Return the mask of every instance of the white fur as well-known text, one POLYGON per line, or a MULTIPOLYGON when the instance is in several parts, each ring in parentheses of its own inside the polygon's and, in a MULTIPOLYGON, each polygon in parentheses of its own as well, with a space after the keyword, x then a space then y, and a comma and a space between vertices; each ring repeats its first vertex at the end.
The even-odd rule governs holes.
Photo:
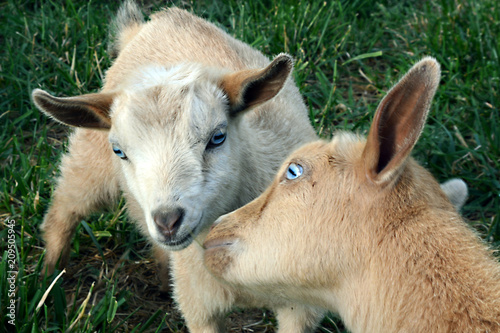
MULTIPOLYGON (((273 85, 275 96, 266 102, 269 95, 250 109, 233 114, 230 108, 238 103, 239 78, 259 75, 270 63, 261 53, 234 39, 211 24, 184 11, 173 8, 157 14, 147 23, 138 22, 138 8, 129 1, 120 12, 121 17, 131 11, 131 25, 123 16, 118 19, 117 58, 107 73, 103 90, 100 94, 58 99, 38 90, 33 93, 34 101, 41 110, 62 122, 67 119, 77 126, 83 120, 66 118, 73 102, 98 107, 87 110, 94 118, 96 109, 106 113, 110 99, 109 120, 101 115, 96 126, 108 127, 109 131, 77 128, 70 139, 69 154, 64 157, 58 186, 43 225, 47 250, 46 263, 49 272, 53 270, 61 252, 64 264, 68 258, 71 238, 80 218, 117 198, 121 189, 127 201, 128 212, 141 231, 151 242, 160 266, 161 281, 165 287, 169 284, 167 265, 170 255, 175 297, 191 332, 221 332, 225 313, 236 304, 244 306, 275 306, 222 285, 204 269, 202 243, 210 225, 217 217, 241 206, 257 196, 269 183, 280 164, 290 151, 317 137, 307 118, 307 110, 290 75, 291 62, 289 56, 279 55, 281 75, 271 79, 281 81, 281 85, 273 85), (154 220, 153 212, 181 206, 185 211, 182 223, 170 241, 159 230, 154 220), (213 133, 222 127, 228 133, 224 144, 209 151, 205 148, 213 133), (122 150, 128 159, 123 160, 113 154, 112 146, 122 150), (235 77, 229 75, 242 72, 235 77)), ((313 329, 322 312, 300 306, 301 320, 289 314, 289 304, 281 303, 275 307, 283 332, 305 332, 313 329)))

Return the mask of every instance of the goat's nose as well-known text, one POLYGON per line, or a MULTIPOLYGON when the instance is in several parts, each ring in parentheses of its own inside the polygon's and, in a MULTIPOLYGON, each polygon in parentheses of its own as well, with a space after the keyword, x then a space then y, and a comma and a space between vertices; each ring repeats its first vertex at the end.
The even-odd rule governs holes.
POLYGON ((180 208, 176 208, 169 210, 158 210, 152 213, 153 219, 162 235, 166 237, 172 237, 176 232, 180 226, 182 222, 185 213, 184 209, 180 208))

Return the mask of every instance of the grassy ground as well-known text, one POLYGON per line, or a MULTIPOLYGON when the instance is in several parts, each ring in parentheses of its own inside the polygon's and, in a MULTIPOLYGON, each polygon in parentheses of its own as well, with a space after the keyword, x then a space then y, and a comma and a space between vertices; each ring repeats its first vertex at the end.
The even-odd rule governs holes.
MULTIPOLYGON (((0 2, 0 163, 3 180, 0 185, 0 252, 3 256, 0 262, 0 332, 13 328, 7 323, 11 298, 16 300, 16 328, 18 332, 63 331, 73 327, 74 331, 93 332, 128 331, 151 332, 161 328, 170 332, 187 332, 168 295, 159 292, 155 269, 144 241, 128 221, 121 204, 111 211, 88 217, 80 226, 73 243, 72 260, 67 272, 48 290, 55 277, 38 280, 43 249, 39 228, 53 189, 60 155, 65 149, 68 129, 49 121, 35 109, 29 98, 31 89, 40 87, 61 95, 69 96, 98 90, 101 85, 104 71, 111 64, 107 53, 107 24, 118 6, 114 1, 21 1, 9 0, 0 2), (10 268, 8 235, 15 235, 16 260, 10 268), (18 271, 13 298, 9 294, 11 270, 18 271)), ((285 51, 296 57, 296 80, 310 108, 311 119, 320 135, 328 138, 335 129, 351 129, 365 133, 378 101, 386 90, 416 61, 424 55, 433 55, 441 63, 443 75, 424 134, 417 145, 415 156, 441 181, 454 177, 462 177, 470 187, 470 198, 463 210, 464 215, 486 240, 496 247, 500 247, 500 166, 499 63, 500 9, 497 0, 454 1, 450 0, 410 1, 314 1, 286 2, 277 0, 241 1, 191 1, 173 2, 217 24, 234 36, 252 45, 269 56, 285 51)), ((228 319, 232 332, 252 332, 275 331, 275 321, 270 313, 262 310, 235 311, 228 319)), ((342 324, 326 318, 320 332, 343 332, 342 324)), ((154 9, 163 5, 156 1, 146 1, 145 8, 154 9)))

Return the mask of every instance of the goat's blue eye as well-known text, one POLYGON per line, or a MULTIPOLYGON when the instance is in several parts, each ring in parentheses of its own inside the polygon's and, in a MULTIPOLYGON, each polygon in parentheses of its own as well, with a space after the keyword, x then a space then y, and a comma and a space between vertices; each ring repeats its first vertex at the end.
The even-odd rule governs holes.
POLYGON ((226 138, 226 134, 225 130, 219 129, 212 135, 212 136, 208 144, 207 148, 214 148, 223 144, 226 138))
POLYGON ((290 163, 290 164, 288 167, 286 174, 286 178, 290 180, 293 180, 299 177, 303 174, 303 169, 301 165, 293 163, 290 163))
POLYGON ((112 147, 113 151, 116 155, 122 159, 127 159, 127 157, 125 153, 120 149, 115 146, 112 147))

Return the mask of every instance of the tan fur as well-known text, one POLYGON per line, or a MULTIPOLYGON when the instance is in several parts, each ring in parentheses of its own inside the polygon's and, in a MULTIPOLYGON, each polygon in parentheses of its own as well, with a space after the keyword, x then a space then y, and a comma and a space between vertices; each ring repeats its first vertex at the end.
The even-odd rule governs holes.
POLYGON ((308 144, 291 154, 280 170, 271 186, 258 198, 234 212, 218 219, 205 241, 205 264, 212 273, 238 290, 275 302, 285 300, 337 312, 351 332, 500 332, 500 265, 488 248, 460 217, 432 175, 409 156, 423 128, 432 98, 439 82, 439 66, 433 58, 425 58, 414 66, 409 72, 385 97, 378 109, 367 140, 348 133, 337 134, 330 143, 322 141, 308 144), (288 179, 286 175, 291 162, 303 166, 303 174, 295 179, 288 179))
POLYGON ((257 104, 251 104, 245 103, 245 96, 248 90, 258 90, 262 94, 262 98, 265 102, 275 96, 274 90, 281 90, 283 83, 287 79, 282 75, 292 70, 293 64, 288 57, 280 57, 284 60, 280 62, 275 61, 266 68, 261 70, 245 70, 228 74, 222 78, 221 83, 222 88, 226 93, 232 107, 232 112, 237 112, 246 107, 252 107, 257 104), (266 86, 261 86, 259 82, 266 81, 266 86), (285 67, 290 68, 287 70, 281 70, 285 67))

